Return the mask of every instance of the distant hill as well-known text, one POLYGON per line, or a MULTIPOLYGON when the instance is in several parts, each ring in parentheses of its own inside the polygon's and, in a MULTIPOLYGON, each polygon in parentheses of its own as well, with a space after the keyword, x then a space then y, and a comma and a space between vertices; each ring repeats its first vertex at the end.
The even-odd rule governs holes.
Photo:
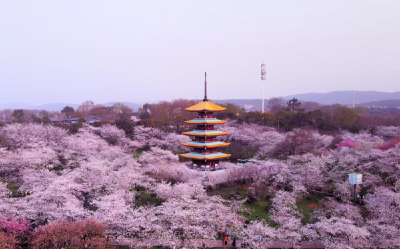
POLYGON ((0 104, 0 110, 3 109, 16 109, 39 110, 56 111, 60 111, 66 106, 70 106, 75 109, 80 105, 68 103, 52 103, 40 105, 33 105, 25 103, 6 103, 4 104, 0 104))
MULTIPOLYGON (((0 110, 5 109, 17 109, 38 110, 57 111, 61 111, 65 106, 69 106, 72 107, 76 110, 78 108, 79 104, 64 103, 52 103, 40 105, 33 105, 25 103, 3 103, 5 104, 0 104, 0 110)), ((139 107, 143 106, 140 104, 133 103, 129 102, 120 102, 128 106, 134 110, 132 111, 137 111, 139 107)), ((109 102, 101 105, 107 106, 111 106, 115 103, 118 103, 116 102, 109 102)))
MULTIPOLYGON (((296 98, 302 102, 309 101, 317 102, 323 105, 337 104, 347 105, 351 105, 353 101, 353 91, 332 91, 334 92, 322 93, 311 93, 291 95, 283 97, 286 100, 296 98)), ((369 106, 373 105, 378 106, 396 107, 399 106, 400 98, 400 92, 395 92, 391 93, 387 92, 369 91, 355 91, 355 104, 358 106, 369 106), (387 102, 381 102, 383 101, 389 101, 387 102)), ((35 109, 40 110, 42 109, 50 111, 59 111, 67 105, 76 109, 79 105, 77 104, 55 103, 34 106, 26 103, 7 103, 5 104, 0 104, 0 109, 35 109)), ((251 110, 261 110, 262 99, 232 99, 218 100, 214 99, 210 101, 217 103, 232 103, 251 110)), ((121 102, 136 111, 142 106, 142 103, 121 102)), ((110 106, 117 102, 110 102, 102 104, 106 106, 110 106)), ((265 100, 265 106, 268 102, 268 99, 265 100)), ((151 104, 155 102, 147 102, 151 104)))
POLYGON ((385 100, 369 102, 365 103, 357 104, 357 106, 369 107, 386 108, 400 108, 400 99, 397 99, 393 100, 385 100))
POLYGON ((101 105, 107 106, 111 106, 115 103, 121 103, 131 108, 132 108, 132 109, 134 112, 138 110, 138 108, 144 106, 141 104, 129 102, 107 102, 109 103, 105 103, 101 105))
MULTIPOLYGON (((333 91, 335 92, 321 93, 311 93, 291 95, 283 98, 288 99, 296 98, 302 101, 312 101, 320 103, 325 105, 334 104, 338 103, 343 105, 352 104, 353 100, 353 91, 333 91)), ((393 92, 393 93, 373 91, 355 91, 355 103, 357 104, 371 102, 375 101, 388 100, 400 99, 400 92, 393 92)))
MULTIPOLYGON (((261 110, 262 104, 262 99, 228 99, 224 100, 209 100, 212 101, 214 103, 224 104, 225 103, 231 103, 239 106, 242 108, 246 108, 246 110, 256 111, 257 110, 261 110)), ((265 105, 267 105, 268 101, 268 99, 265 99, 265 105)))
MULTIPOLYGON (((232 103, 238 105, 242 107, 244 107, 244 105, 259 105, 261 108, 262 99, 227 99, 223 100, 209 100, 212 101, 214 103, 232 103)), ((265 102, 267 103, 268 100, 266 98, 265 102)))
MULTIPOLYGON (((337 103, 343 105, 352 105, 353 99, 353 91, 333 91, 335 92, 321 93, 311 93, 291 95, 283 97, 285 101, 294 98, 298 98, 301 102, 310 101, 319 103, 322 105, 328 105, 337 103)), ((391 107, 395 107, 400 106, 395 103, 400 103, 400 92, 395 92, 391 93, 374 91, 355 91, 355 104, 358 106, 379 105, 391 107), (389 102, 382 102, 387 101, 389 102)), ((213 100, 214 102, 219 103, 232 103, 238 105, 242 107, 249 106, 253 106, 253 110, 261 110, 262 100, 260 99, 227 99, 225 100, 213 100)), ((268 99, 265 100, 265 105, 267 105, 268 99)))

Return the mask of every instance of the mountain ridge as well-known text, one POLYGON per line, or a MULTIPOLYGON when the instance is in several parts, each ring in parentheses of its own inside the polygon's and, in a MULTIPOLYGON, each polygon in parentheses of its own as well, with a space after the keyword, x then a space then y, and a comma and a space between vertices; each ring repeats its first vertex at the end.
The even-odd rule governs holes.
MULTIPOLYGON (((65 103, 48 103, 40 105, 34 105, 26 103, 18 102, 14 102, 12 103, 1 103, 0 106, 0 110, 7 109, 19 109, 36 110, 57 111, 61 111, 65 106, 69 106, 74 108, 76 110, 79 106, 79 104, 65 103)), ((136 110, 143 105, 135 103, 129 102, 108 102, 100 105, 111 106, 115 103, 121 103, 128 106, 134 110, 134 111, 138 111, 136 110)))
MULTIPOLYGON (((310 101, 320 103, 318 104, 325 105, 338 104, 351 106, 353 102, 353 94, 355 94, 355 106, 382 105, 388 105, 383 103, 374 103, 381 101, 389 101, 396 107, 398 104, 392 101, 400 100, 400 91, 396 92, 363 91, 331 91, 333 92, 321 93, 308 93, 289 95, 282 98, 285 100, 296 98, 302 102, 310 101)), ((51 103, 40 105, 33 105, 25 103, 20 103, 17 102, 13 103, 8 103, 0 104, 0 109, 31 109, 54 111, 59 111, 67 105, 72 107, 75 109, 79 106, 78 104, 64 103, 51 103)), ((248 109, 260 110, 261 108, 262 99, 212 99, 213 102, 218 103, 231 103, 236 104, 242 107, 249 106, 254 106, 248 109)), ((142 105, 141 103, 125 102, 121 102, 136 111, 142 105)), ((117 102, 107 102, 102 105, 109 106, 117 102)), ((268 99, 265 99, 265 104, 268 104, 268 99)))

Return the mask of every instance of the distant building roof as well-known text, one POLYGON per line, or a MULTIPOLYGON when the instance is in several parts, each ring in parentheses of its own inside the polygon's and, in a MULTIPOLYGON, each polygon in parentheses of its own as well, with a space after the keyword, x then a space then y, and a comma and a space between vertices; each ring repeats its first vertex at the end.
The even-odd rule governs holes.
POLYGON ((50 118, 51 122, 64 122, 70 120, 66 118, 57 117, 53 117, 55 118, 50 118))

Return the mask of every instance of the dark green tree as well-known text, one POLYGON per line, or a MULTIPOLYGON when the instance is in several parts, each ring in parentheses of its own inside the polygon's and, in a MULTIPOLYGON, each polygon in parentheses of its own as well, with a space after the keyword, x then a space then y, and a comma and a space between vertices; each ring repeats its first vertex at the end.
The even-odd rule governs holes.
POLYGON ((244 122, 249 123, 253 123, 266 126, 270 126, 274 125, 276 121, 275 116, 276 115, 272 113, 250 112, 243 112, 238 118, 238 122, 240 123, 244 122))
POLYGON ((41 124, 42 120, 38 117, 36 115, 32 114, 32 117, 31 115, 33 123, 41 124))
POLYGON ((132 113, 133 113, 131 108, 123 103, 118 102, 113 104, 113 108, 118 109, 120 110, 119 117, 120 119, 129 120, 131 119, 132 113))
POLYGON ((50 120, 49 116, 43 116, 42 119, 42 123, 45 125, 47 125, 51 123, 51 118, 50 120))
POLYGON ((143 106, 143 110, 149 112, 151 116, 151 113, 154 113, 155 109, 157 104, 153 104, 145 103, 143 106))
POLYGON ((12 115, 13 117, 13 119, 15 122, 22 123, 25 121, 24 116, 24 111, 21 109, 17 109, 15 110, 14 110, 12 115))
POLYGON ((299 102, 297 98, 294 98, 290 100, 287 103, 287 110, 293 112, 303 111, 303 108, 301 106, 301 102, 299 102))
POLYGON ((334 112, 333 117, 332 117, 334 122, 338 127, 347 129, 354 125, 359 117, 359 116, 355 110, 349 108, 344 106, 340 106, 339 108, 338 106, 334 112))
POLYGON ((241 115, 247 112, 243 111, 241 107, 235 104, 231 103, 224 103, 219 105, 226 108, 226 110, 222 112, 218 112, 214 114, 218 119, 224 119, 228 118, 232 119, 236 119, 241 115))
POLYGON ((44 110, 42 110, 39 112, 39 116, 41 117, 45 116, 49 116, 49 115, 48 111, 44 110))
POLYGON ((142 119, 147 119, 151 118, 151 115, 146 111, 141 108, 139 108, 139 117, 142 119))
POLYGON ((124 130, 125 133, 127 137, 132 138, 133 136, 133 128, 134 126, 132 121, 125 119, 115 120, 115 125, 120 129, 124 130))
POLYGON ((68 117, 72 115, 75 111, 73 107, 67 106, 65 106, 61 111, 61 113, 65 114, 66 117, 68 117))
POLYGON ((183 115, 176 115, 178 116, 174 117, 174 121, 176 125, 178 133, 179 132, 183 131, 182 130, 182 128, 185 124, 185 121, 188 119, 183 115))

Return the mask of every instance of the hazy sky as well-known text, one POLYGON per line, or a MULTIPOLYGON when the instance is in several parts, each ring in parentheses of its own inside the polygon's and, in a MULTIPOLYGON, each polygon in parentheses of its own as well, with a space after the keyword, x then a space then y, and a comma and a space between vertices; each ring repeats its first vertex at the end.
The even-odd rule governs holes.
POLYGON ((280 0, 262 1, 203 0, 199 1, 149 1, 117 1, 90 0, 82 1, 22 1, 0 0, 0 103, 23 102, 33 104, 56 103, 78 103, 90 99, 97 103, 112 101, 142 102, 180 98, 203 98, 204 71, 208 76, 208 94, 211 99, 262 98, 262 84, 260 78, 260 64, 264 61, 267 65, 266 97, 312 92, 325 92, 339 90, 357 90, 400 91, 400 0, 380 0, 284 1, 280 0))

